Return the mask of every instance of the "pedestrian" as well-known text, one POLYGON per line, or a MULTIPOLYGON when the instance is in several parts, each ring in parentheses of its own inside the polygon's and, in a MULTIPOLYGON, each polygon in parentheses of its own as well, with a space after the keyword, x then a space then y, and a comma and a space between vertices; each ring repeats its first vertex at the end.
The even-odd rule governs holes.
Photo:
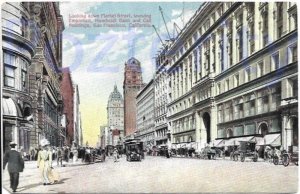
POLYGON ((43 185, 48 185, 53 183, 49 180, 49 171, 52 169, 50 169, 52 166, 52 152, 53 151, 49 150, 49 144, 48 140, 44 139, 40 141, 42 142, 41 143, 42 149, 39 153, 38 155, 37 166, 40 169, 42 177, 43 183, 43 185))
POLYGON ((59 147, 57 151, 57 166, 59 166, 59 162, 61 167, 62 165, 62 149, 59 147))
POLYGON ((118 153, 117 148, 114 148, 113 154, 114 160, 114 162, 118 162, 118 153))
POLYGON ((7 153, 6 151, 3 161, 3 170, 8 162, 8 170, 10 177, 10 186, 14 193, 15 191, 16 193, 17 186, 18 188, 19 178, 19 173, 22 172, 23 172, 24 166, 24 161, 22 158, 21 154, 16 150, 16 146, 17 144, 13 142, 10 143, 11 151, 10 149, 7 153))
POLYGON ((31 152, 31 159, 29 160, 33 160, 31 161, 35 160, 35 149, 32 148, 30 154, 31 152))
POLYGON ((72 149, 73 157, 73 162, 77 162, 78 158, 78 153, 77 148, 75 145, 72 149))

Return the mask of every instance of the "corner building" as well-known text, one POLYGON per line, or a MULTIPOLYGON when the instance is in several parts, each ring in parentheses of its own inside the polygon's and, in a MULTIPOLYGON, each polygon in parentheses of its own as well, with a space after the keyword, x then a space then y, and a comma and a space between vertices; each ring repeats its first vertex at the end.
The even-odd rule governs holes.
POLYGON ((16 141, 18 145, 23 147, 26 152, 38 146, 41 139, 47 138, 52 146, 59 146, 63 140, 63 132, 60 123, 62 112, 63 103, 59 88, 60 70, 62 66, 62 33, 64 29, 63 19, 60 13, 58 2, 8 2, 2 4, 1 11, 2 9, 2 38, 3 44, 2 48, 3 52, 3 112, 4 150, 8 149, 9 141, 16 141))
POLYGON ((168 123, 172 133, 172 143, 182 145, 188 143, 198 150, 208 144, 216 144, 224 140, 224 144, 229 146, 233 144, 238 145, 238 140, 264 137, 264 141, 277 142, 287 150, 298 144, 298 73, 297 42, 298 38, 297 31, 297 8, 295 3, 285 2, 247 2, 243 3, 239 2, 234 3, 230 2, 222 3, 210 2, 202 4, 166 52, 166 60, 170 60, 170 68, 168 69, 169 83, 168 123))

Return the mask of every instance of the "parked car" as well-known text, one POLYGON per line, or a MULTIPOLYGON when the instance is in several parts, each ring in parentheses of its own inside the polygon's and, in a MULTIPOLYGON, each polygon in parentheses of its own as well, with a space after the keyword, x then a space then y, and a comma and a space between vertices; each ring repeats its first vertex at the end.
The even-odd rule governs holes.
POLYGON ((255 162, 257 162, 258 158, 258 153, 255 148, 256 146, 256 142, 248 141, 240 141, 240 144, 237 151, 234 152, 233 157, 235 159, 232 159, 236 161, 238 160, 238 156, 240 156, 241 163, 242 162, 244 162, 246 157, 250 157, 255 162))

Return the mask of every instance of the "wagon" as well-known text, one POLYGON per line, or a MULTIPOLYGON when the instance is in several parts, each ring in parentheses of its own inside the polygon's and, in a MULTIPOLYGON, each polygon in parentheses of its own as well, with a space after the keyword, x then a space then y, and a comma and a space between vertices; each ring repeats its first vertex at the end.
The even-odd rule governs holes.
POLYGON ((240 141, 240 144, 237 151, 234 154, 234 160, 236 160, 237 162, 239 155, 240 157, 241 162, 244 162, 246 157, 252 158, 251 159, 255 162, 257 162, 258 158, 258 153, 255 148, 256 146, 256 142, 250 141, 240 141))

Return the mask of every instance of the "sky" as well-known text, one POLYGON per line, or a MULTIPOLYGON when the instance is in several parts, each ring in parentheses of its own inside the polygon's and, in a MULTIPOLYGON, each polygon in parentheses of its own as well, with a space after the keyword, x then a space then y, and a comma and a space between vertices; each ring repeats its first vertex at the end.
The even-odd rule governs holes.
POLYGON ((171 38, 176 35, 173 25, 174 21, 181 29, 186 24, 200 6, 201 2, 60 2, 60 10, 64 20, 65 29, 63 33, 63 67, 70 67, 72 74, 72 79, 74 83, 78 84, 80 97, 80 109, 82 122, 83 138, 84 145, 87 141, 92 146, 96 146, 97 141, 100 134, 100 126, 107 124, 107 118, 106 109, 108 98, 113 89, 115 83, 122 95, 123 91, 124 68, 125 63, 129 58, 134 57, 141 62, 143 80, 145 84, 152 78, 155 71, 155 65, 154 58, 157 53, 162 47, 159 39, 152 27, 135 27, 137 28, 121 27, 84 27, 72 26, 71 18, 78 17, 85 15, 118 14, 145 15, 151 15, 151 25, 155 25, 159 34, 163 40, 169 39, 161 14, 159 10, 159 6, 162 8, 171 38))

